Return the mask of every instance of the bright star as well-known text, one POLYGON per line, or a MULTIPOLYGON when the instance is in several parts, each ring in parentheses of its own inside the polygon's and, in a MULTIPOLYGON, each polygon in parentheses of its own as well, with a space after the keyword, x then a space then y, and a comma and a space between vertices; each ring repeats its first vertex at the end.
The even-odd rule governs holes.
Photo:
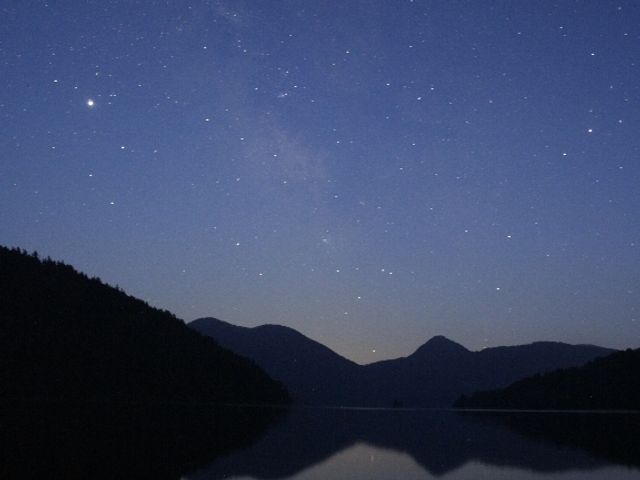
POLYGON ((95 103, 93 99, 88 99, 86 103, 86 105, 90 108, 94 107, 95 105, 95 103))

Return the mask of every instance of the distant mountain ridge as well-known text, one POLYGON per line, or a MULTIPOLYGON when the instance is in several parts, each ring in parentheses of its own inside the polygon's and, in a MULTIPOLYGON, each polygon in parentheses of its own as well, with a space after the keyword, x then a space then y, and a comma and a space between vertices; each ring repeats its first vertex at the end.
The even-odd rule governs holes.
POLYGON ((253 328, 239 327, 214 318, 201 318, 187 325, 205 335, 211 336, 224 347, 253 360, 270 375, 284 384, 298 403, 314 405, 385 407, 397 406, 412 407, 449 407, 460 395, 482 390, 501 388, 526 376, 557 369, 579 366, 597 357, 612 353, 611 349, 588 345, 570 345, 557 342, 536 342, 528 345, 490 348, 474 352, 442 336, 433 337, 409 356, 365 365, 359 365, 337 354, 325 346, 288 327, 265 325, 253 328))
POLYGON ((285 385, 295 386, 295 396, 299 402, 311 404, 332 404, 338 392, 342 392, 356 376, 359 365, 337 354, 325 346, 308 338, 292 328, 278 325, 264 325, 252 328, 236 326, 217 319, 207 318, 193 321, 187 325, 202 334, 213 338, 221 345, 240 355, 250 358, 267 371, 272 377, 277 379, 285 385))
POLYGON ((0 400, 18 399, 23 400, 159 402, 270 403, 287 403, 288 395, 283 386, 269 378, 262 369, 246 359, 221 347, 213 341, 186 327, 184 323, 169 312, 157 309, 95 278, 90 278, 66 264, 28 254, 23 250, 0 247, 0 400))

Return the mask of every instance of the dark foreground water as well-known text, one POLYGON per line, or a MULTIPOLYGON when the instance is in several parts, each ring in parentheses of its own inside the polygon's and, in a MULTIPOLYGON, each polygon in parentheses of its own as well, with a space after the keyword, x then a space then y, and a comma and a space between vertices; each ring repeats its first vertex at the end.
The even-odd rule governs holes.
POLYGON ((103 405, 97 406, 23 405, 3 410, 0 422, 2 446, 0 476, 6 478, 153 478, 204 480, 209 479, 426 479, 430 478, 463 479, 596 479, 619 480, 640 478, 640 414, 526 413, 463 414, 447 411, 298 409, 286 411, 249 408, 216 409, 170 405, 161 406, 103 405))
POLYGON ((371 410, 309 410, 292 410, 249 448, 219 459, 189 477, 194 480, 255 478, 268 479, 422 479, 433 478, 462 479, 495 478, 524 479, 560 479, 585 478, 615 480, 640 478, 640 415, 519 413, 503 414, 463 414, 447 411, 371 410))

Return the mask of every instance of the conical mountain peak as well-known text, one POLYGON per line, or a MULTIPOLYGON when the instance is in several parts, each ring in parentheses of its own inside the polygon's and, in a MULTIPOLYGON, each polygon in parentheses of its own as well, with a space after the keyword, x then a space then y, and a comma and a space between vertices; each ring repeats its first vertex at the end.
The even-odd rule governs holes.
POLYGON ((465 347, 441 335, 433 337, 415 351, 411 356, 436 355, 463 354, 470 353, 465 347))

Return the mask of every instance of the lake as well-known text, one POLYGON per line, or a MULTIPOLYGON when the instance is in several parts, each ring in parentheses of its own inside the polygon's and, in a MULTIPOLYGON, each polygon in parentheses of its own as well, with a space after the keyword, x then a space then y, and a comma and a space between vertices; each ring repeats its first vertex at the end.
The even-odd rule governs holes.
POLYGON ((637 479, 640 474, 640 459, 637 439, 640 432, 640 415, 569 413, 536 413, 462 414, 450 411, 295 409, 279 420, 249 447, 220 458, 187 478, 194 480, 217 479, 393 479, 425 479, 434 478, 455 480, 484 478, 499 479, 605 479, 610 480, 637 479))
POLYGON ((0 440, 3 445, 0 474, 4 478, 137 478, 206 480, 239 479, 366 479, 370 480, 411 479, 577 479, 625 480, 640 478, 640 414, 538 413, 460 413, 444 410, 372 410, 295 408, 288 410, 231 407, 212 409, 201 406, 167 405, 90 405, 28 404, 3 406, 0 418, 0 440))

